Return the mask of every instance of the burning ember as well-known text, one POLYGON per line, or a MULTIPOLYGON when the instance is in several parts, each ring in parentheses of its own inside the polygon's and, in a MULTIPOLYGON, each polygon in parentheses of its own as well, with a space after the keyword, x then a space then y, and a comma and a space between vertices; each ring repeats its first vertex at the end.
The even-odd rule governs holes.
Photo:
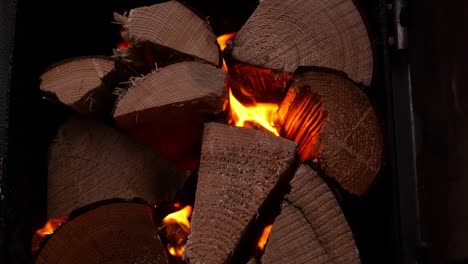
POLYGON ((52 234, 62 225, 66 222, 67 222, 67 215, 63 215, 53 219, 48 220, 48 222, 41 228, 36 231, 33 236, 32 240, 31 249, 33 253, 37 251, 39 248, 41 243, 47 235, 51 235, 52 234))
MULTIPOLYGON (((122 38, 121 42, 118 44, 117 48, 120 49, 126 49, 130 47, 130 42, 122 38)), ((125 31, 125 29, 123 28, 120 29, 120 34, 122 35, 125 31)))
POLYGON ((272 226, 273 225, 267 225, 269 226, 265 227, 257 245, 258 249, 261 249, 259 250, 263 251, 268 240, 270 232, 271 232, 272 226))
POLYGON ((172 237, 168 238, 170 242, 167 247, 168 251, 172 256, 181 257, 185 250, 184 246, 186 237, 189 233, 190 229, 190 225, 189 218, 192 212, 192 206, 185 206, 184 208, 168 215, 163 219, 163 223, 166 227, 173 226, 177 227, 172 232, 168 232, 172 237))
POLYGON ((182 246, 174 247, 175 246, 168 245, 168 249, 169 253, 173 256, 180 257, 182 256, 185 250, 186 249, 182 246))
POLYGON ((130 47, 130 43, 128 41, 124 40, 122 40, 118 45, 118 49, 126 49, 130 47))
POLYGON ((53 219, 51 219, 40 229, 36 231, 36 234, 40 236, 41 237, 45 237, 46 235, 50 235, 54 233, 56 229, 66 222, 68 216, 67 215, 63 215, 53 219))

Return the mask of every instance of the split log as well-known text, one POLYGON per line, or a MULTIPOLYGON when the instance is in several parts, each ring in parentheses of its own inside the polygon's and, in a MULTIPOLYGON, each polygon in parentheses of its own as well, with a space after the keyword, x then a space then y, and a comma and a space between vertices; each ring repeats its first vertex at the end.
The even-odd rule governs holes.
POLYGON ((208 64, 195 62, 183 62, 173 64, 153 72, 142 78, 135 79, 133 84, 121 97, 116 108, 114 115, 117 123, 121 126, 125 127, 142 123, 150 123, 155 121, 155 119, 168 119, 167 113, 171 111, 176 111, 193 110, 199 112, 205 112, 214 113, 222 111, 224 106, 227 94, 224 87, 226 75, 224 71, 208 64))
MULTIPOLYGON (((194 12, 186 6, 177 1, 170 1, 146 7, 142 7, 130 10, 128 17, 117 14, 114 14, 115 20, 123 25, 125 30, 122 34, 123 38, 130 42, 130 48, 121 50, 117 50, 116 56, 133 63, 145 62, 149 59, 158 62, 159 66, 163 66, 161 62, 167 65, 169 61, 201 59, 216 66, 221 66, 221 53, 214 34, 208 23, 201 18, 194 12)), ((154 69, 154 63, 152 65, 154 69)))
POLYGON ((193 169, 198 166, 198 159, 200 151, 203 123, 207 116, 223 111, 227 98, 227 94, 224 87, 226 73, 220 69, 208 64, 195 62, 183 62, 174 64, 153 72, 143 78, 135 80, 133 85, 121 96, 114 114, 117 125, 142 142, 161 152, 165 158, 178 164, 187 169, 193 169))
POLYGON ((295 73, 295 83, 279 111, 282 127, 281 135, 298 143, 298 149, 303 160, 309 158, 316 161, 325 175, 334 179, 346 190, 354 194, 363 195, 370 187, 379 173, 383 160, 383 137, 378 116, 372 104, 366 94, 344 75, 331 70, 313 68, 303 68, 295 73), (304 123, 314 124, 306 127, 304 123), (304 121, 296 122, 299 118, 304 121))
POLYGON ((59 101, 71 107, 80 113, 85 114, 104 115, 109 116, 114 108, 115 101, 117 98, 114 93, 115 88, 127 81, 131 74, 123 64, 111 57, 99 56, 94 57, 81 57, 65 60, 51 66, 41 76, 41 82, 40 86, 43 91, 51 93, 55 95, 59 101))
POLYGON ((86 211, 71 219, 54 233, 40 251, 36 259, 36 263, 138 263, 169 263, 165 250, 159 238, 157 228, 153 222, 151 213, 147 205, 135 203, 111 203, 86 211))
POLYGON ((349 264, 360 263, 359 253, 354 241, 352 233, 338 203, 324 181, 307 165, 302 165, 298 170, 291 183, 291 193, 286 196, 281 213, 275 220, 262 260, 263 264, 288 263, 345 263, 349 264))
POLYGON ((205 127, 202 150, 202 155, 195 201, 191 224, 191 230, 186 247, 184 258, 192 263, 237 263, 241 261, 235 261, 234 251, 242 237, 247 235, 250 227, 256 224, 256 219, 262 215, 262 207, 275 191, 274 189, 290 180, 290 171, 294 169, 295 143, 254 129, 234 127, 216 123, 208 123, 205 127))
POLYGON ((234 39, 233 58, 242 62, 263 67, 293 72, 300 66, 318 66, 330 68, 346 72, 353 80, 369 85, 373 74, 373 56, 369 36, 364 22, 352 0, 268 0, 261 2, 255 11, 238 33, 234 39))
POLYGON ((186 172, 178 169, 161 157, 146 147, 123 135, 118 131, 94 120, 74 117, 62 126, 49 150, 48 201, 48 218, 53 218, 60 215, 66 215, 75 209, 98 201, 115 198, 129 199, 137 197, 151 203, 173 200, 177 191, 181 189, 187 177, 186 172))

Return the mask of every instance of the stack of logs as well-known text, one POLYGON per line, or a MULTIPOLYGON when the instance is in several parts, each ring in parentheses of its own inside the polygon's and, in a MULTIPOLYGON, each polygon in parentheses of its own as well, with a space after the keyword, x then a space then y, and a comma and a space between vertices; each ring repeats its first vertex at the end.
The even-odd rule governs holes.
POLYGON ((115 50, 113 56, 80 57, 54 64, 41 77, 41 89, 51 97, 74 109, 76 114, 62 125, 50 147, 48 183, 48 218, 68 215, 67 221, 43 242, 36 254, 36 263, 168 263, 173 261, 160 239, 153 205, 176 202, 177 194, 192 177, 197 177, 191 228, 181 262, 194 263, 360 263, 360 257, 350 229, 337 201, 323 179, 334 181, 346 191, 358 195, 366 193, 378 175, 383 158, 383 140, 377 115, 369 99, 359 86, 372 84, 373 59, 369 37, 363 21, 352 0, 263 0, 223 53, 210 26, 186 5, 174 0, 151 6, 133 9, 126 16, 115 14, 115 20, 123 25, 123 38, 131 44, 128 48, 115 50), (227 125, 228 89, 243 103, 267 102, 279 104, 276 123, 280 137, 261 130, 227 125), (273 224, 265 250, 259 255, 256 246, 264 227, 273 224), (228 63, 228 72, 221 69, 224 57, 228 63))

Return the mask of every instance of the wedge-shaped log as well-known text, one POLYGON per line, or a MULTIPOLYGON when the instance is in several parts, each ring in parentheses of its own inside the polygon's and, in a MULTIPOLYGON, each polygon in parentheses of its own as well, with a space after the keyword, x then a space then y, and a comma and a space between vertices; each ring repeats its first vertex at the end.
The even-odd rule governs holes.
POLYGON ((224 87, 226 73, 220 69, 208 64, 195 62, 183 62, 170 65, 153 72, 141 78, 134 80, 133 84, 121 97, 117 105, 114 116, 119 125, 125 127, 141 123, 150 123, 160 119, 168 119, 167 114, 172 112, 189 111, 214 113, 222 111, 226 98, 227 94, 224 87))
POLYGON ((100 56, 92 57, 81 57, 65 60, 51 66, 41 76, 41 82, 40 86, 42 90, 54 94, 63 103, 73 108, 78 112, 84 114, 103 115, 110 116, 115 104, 116 97, 114 93, 115 88, 130 78, 130 71, 120 62, 110 57, 100 56))
POLYGON ((336 199, 323 180, 308 165, 301 165, 291 182, 291 193, 286 196, 281 213, 274 222, 262 260, 263 264, 288 263, 315 263, 319 264, 338 263, 356 264, 360 263, 359 253, 355 244, 352 233, 336 199))
POLYGON ((353 80, 369 85, 373 74, 373 59, 370 39, 364 22, 352 0, 266 0, 261 2, 255 11, 238 33, 234 39, 233 58, 242 62, 264 67, 292 72, 299 66, 318 66, 330 68, 346 72, 353 80))
POLYGON ((117 14, 114 15, 115 20, 123 25, 124 31, 122 35, 126 40, 130 42, 130 48, 118 51, 116 55, 126 60, 133 60, 132 58, 139 49, 143 49, 145 54, 144 61, 152 57, 156 62, 160 58, 165 58, 166 62, 175 56, 179 60, 184 60, 188 59, 186 55, 195 59, 201 59, 216 66, 221 66, 221 53, 214 34, 208 23, 201 18, 189 8, 178 1, 168 1, 168 2, 157 4, 150 6, 137 8, 130 10, 128 17, 117 14))
POLYGON ((152 73, 140 79, 135 80, 133 85, 122 95, 114 114, 117 125, 134 137, 162 153, 164 157, 187 169, 195 169, 198 165, 203 128, 203 124, 210 116, 223 110, 227 97, 224 85, 226 77, 226 73, 220 69, 208 64, 195 62, 183 62, 170 65, 152 73))
POLYGON ((318 162, 325 175, 334 178, 345 190, 358 195, 362 195, 368 190, 379 173, 383 159, 383 136, 376 110, 365 93, 343 74, 331 70, 314 68, 303 68, 295 73, 295 83, 279 110, 282 127, 281 135, 298 143, 298 149, 303 160, 308 157, 318 162))
POLYGON ((293 142, 253 129, 235 127, 216 123, 210 123, 205 126, 203 141, 201 162, 193 215, 191 222, 191 230, 186 247, 185 258, 192 263, 220 263, 233 262, 231 254, 248 228, 256 219, 263 204, 268 202, 268 198, 274 188, 285 180, 289 181, 288 175, 294 166, 295 146, 293 142))
POLYGON ((48 218, 66 215, 76 209, 98 201, 115 198, 129 199, 134 198, 140 198, 150 203, 162 202, 173 199, 176 193, 183 185, 187 177, 186 172, 178 169, 145 146, 122 134, 118 131, 94 120, 74 117, 62 126, 49 149, 48 202, 48 218))

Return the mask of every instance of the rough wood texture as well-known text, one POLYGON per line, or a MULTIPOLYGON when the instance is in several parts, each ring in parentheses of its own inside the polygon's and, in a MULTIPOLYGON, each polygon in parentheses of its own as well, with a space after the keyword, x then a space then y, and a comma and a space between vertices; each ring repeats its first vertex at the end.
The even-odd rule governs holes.
POLYGON ((366 94, 344 75, 329 70, 313 68, 297 72, 295 77, 297 89, 308 89, 314 94, 318 95, 327 114, 327 118, 319 136, 321 149, 317 158, 321 168, 326 175, 335 179, 345 190, 358 195, 362 195, 368 190, 378 174, 383 160, 383 137, 377 113, 366 94))
POLYGON ((219 47, 217 44, 216 37, 209 25, 196 14, 178 1, 171 1, 150 6, 137 8, 130 11, 128 17, 114 14, 116 21, 120 22, 126 30, 123 34, 123 37, 130 42, 132 47, 136 47, 141 43, 147 42, 199 58, 217 66, 221 64, 219 47))
POLYGON ((79 57, 63 61, 51 66, 45 73, 41 75, 41 82, 40 86, 43 91, 54 93, 61 102, 72 107, 78 112, 84 114, 103 114, 110 115, 114 105, 116 97, 114 94, 114 90, 119 83, 126 80, 130 77, 130 73, 125 69, 124 65, 115 60, 110 57, 100 56, 94 57, 79 57))
POLYGON ((224 87, 226 73, 222 70, 208 64, 195 62, 183 62, 170 65, 159 70, 153 72, 140 79, 136 79, 133 84, 121 97, 117 105, 114 116, 119 126, 126 127, 133 125, 144 123, 153 123, 160 119, 173 119, 168 113, 185 111, 206 112, 218 112, 222 110, 226 99, 227 94, 224 87))
POLYGON ((373 70, 373 60, 370 40, 363 20, 352 0, 269 0, 261 2, 255 11, 238 33, 234 39, 233 58, 242 62, 269 68, 292 72, 299 66, 318 66, 330 68, 346 72, 353 80, 369 85, 371 81, 373 70))
POLYGON ((184 169, 193 170, 198 167, 203 129, 203 124, 211 114, 222 111, 227 98, 227 94, 224 87, 226 75, 222 70, 208 64, 193 62, 184 62, 171 65, 163 68, 135 81, 126 93, 121 96, 114 115, 117 125, 122 128, 130 135, 161 153, 167 159, 175 163, 184 169))
POLYGON ((294 161, 295 149, 295 144, 290 141, 252 129, 235 127, 216 123, 209 123, 205 127, 199 176, 193 214, 191 222, 191 232, 189 236, 184 257, 192 263, 223 263, 229 260, 231 252, 244 234, 245 229, 254 218, 258 217, 258 211, 271 191, 291 168, 294 161))
POLYGON ((291 183, 291 193, 287 195, 283 204, 282 213, 276 218, 262 259, 264 264, 287 263, 321 263, 325 264, 332 263, 344 263, 349 264, 360 263, 359 253, 357 249, 350 229, 335 198, 323 180, 307 165, 302 165, 298 170, 291 183))
POLYGON ((169 263, 162 244, 159 239, 157 228, 153 223, 150 211, 147 205, 131 203, 113 203, 90 210, 76 217, 56 231, 43 247, 36 259, 36 263, 52 264, 57 263, 120 263, 124 264, 128 263, 157 264, 169 263))
POLYGON ((66 215, 75 209, 98 201, 115 198, 131 199, 136 197, 141 198, 150 203, 166 201, 174 198, 176 191, 180 189, 187 178, 186 173, 176 168, 161 157, 144 146, 123 135, 115 129, 106 126, 94 120, 74 117, 62 126, 49 150, 48 203, 48 218, 53 218, 60 215, 66 215))

